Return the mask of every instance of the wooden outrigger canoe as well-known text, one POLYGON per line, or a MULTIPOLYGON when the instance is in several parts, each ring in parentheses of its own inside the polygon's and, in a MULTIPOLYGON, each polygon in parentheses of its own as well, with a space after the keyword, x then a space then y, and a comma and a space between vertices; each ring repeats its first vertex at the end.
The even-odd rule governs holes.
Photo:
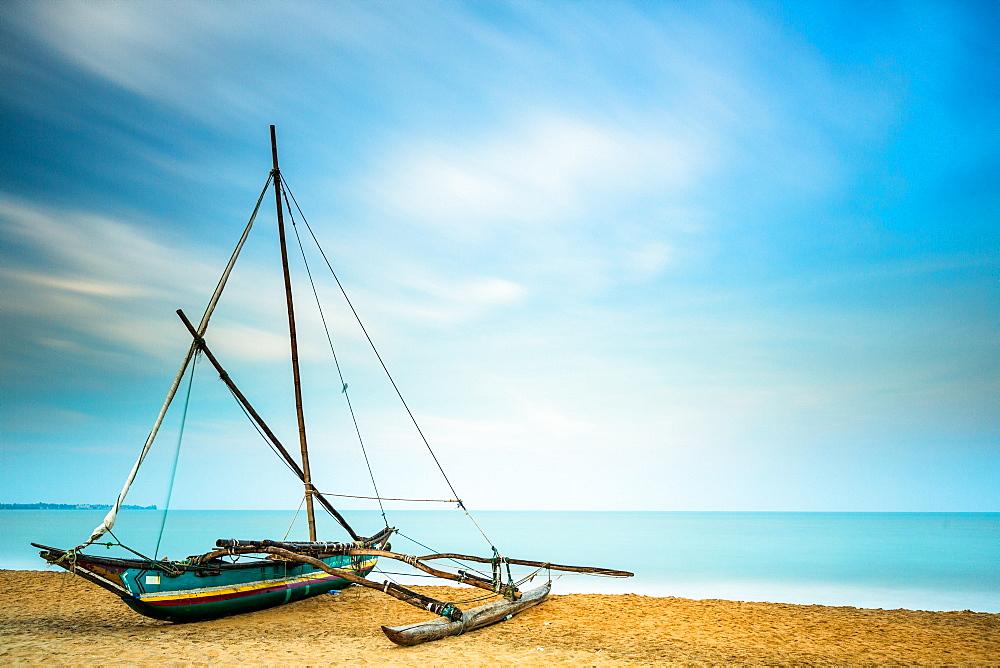
POLYGON ((391 641, 402 646, 409 646, 457 635, 509 619, 524 610, 543 602, 547 597, 551 589, 551 581, 544 585, 523 593, 520 599, 495 601, 466 611, 456 620, 444 618, 397 627, 381 626, 382 630, 391 641))
POLYGON ((563 565, 499 557, 493 559, 457 554, 438 554, 419 557, 389 551, 387 542, 392 528, 375 537, 370 545, 355 543, 253 541, 220 539, 214 551, 178 562, 98 557, 36 544, 44 558, 120 596, 127 605, 143 615, 172 622, 192 622, 259 610, 354 585, 375 589, 442 617, 436 620, 397 627, 381 626, 387 638, 400 645, 408 646, 457 635, 505 620, 544 601, 551 590, 551 579, 542 586, 524 593, 508 583, 464 571, 454 574, 440 570, 424 562, 436 559, 458 559, 483 563, 525 565, 543 569, 626 577, 632 573, 594 567, 563 565), (389 581, 379 583, 366 578, 380 556, 398 560, 430 574, 503 595, 503 599, 464 611, 452 603, 440 601, 389 581), (222 561, 222 555, 243 556, 252 554, 267 555, 265 559, 241 562, 222 561))
MULTIPOLYGON (((283 205, 292 211, 278 164, 275 128, 271 125, 271 147, 273 167, 248 224, 197 326, 181 310, 177 312, 193 340, 143 447, 111 511, 83 544, 69 550, 35 544, 44 559, 120 596, 133 610, 152 618, 176 622, 194 622, 263 609, 354 585, 372 588, 440 616, 439 620, 399 627, 381 627, 387 636, 399 645, 412 645, 470 631, 506 619, 545 600, 552 582, 528 592, 519 591, 511 576, 510 565, 527 566, 539 571, 565 571, 627 578, 633 573, 593 567, 568 566, 503 557, 493 546, 493 558, 447 553, 420 557, 392 552, 388 540, 397 529, 387 526, 368 539, 357 533, 312 482, 301 394, 294 311, 283 220, 283 205), (304 486, 304 503, 309 530, 308 542, 218 540, 216 550, 177 561, 150 559, 130 549, 138 558, 110 558, 83 553, 84 549, 113 528, 119 511, 188 368, 197 354, 204 354, 262 436, 304 486), (256 217, 262 199, 273 184, 286 300, 300 458, 293 457, 250 403, 204 341, 208 323, 256 217), (464 612, 452 602, 436 600, 390 581, 374 582, 367 577, 381 557, 398 560, 430 575, 492 592, 505 598, 464 612), (313 502, 317 502, 349 533, 352 543, 317 542, 313 502), (426 562, 441 559, 491 564, 492 576, 465 569, 451 573, 426 562)), ((445 475, 454 497, 448 500, 468 512, 445 475)))

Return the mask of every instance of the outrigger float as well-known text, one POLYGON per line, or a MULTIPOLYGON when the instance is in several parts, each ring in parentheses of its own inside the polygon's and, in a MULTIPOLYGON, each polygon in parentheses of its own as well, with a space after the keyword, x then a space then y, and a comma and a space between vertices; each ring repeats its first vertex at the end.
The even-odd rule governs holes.
MULTIPOLYGON (((272 168, 249 221, 197 326, 181 311, 176 311, 193 340, 147 439, 112 509, 83 544, 68 550, 37 544, 42 558, 118 595, 133 610, 151 618, 175 622, 195 622, 265 609, 355 585, 371 588, 437 615, 437 619, 416 624, 381 628, 388 638, 399 645, 407 646, 464 633, 504 620, 544 601, 551 590, 551 571, 629 578, 631 572, 595 567, 565 565, 505 557, 493 546, 492 558, 444 552, 419 556, 393 552, 389 540, 398 530, 387 525, 367 538, 358 533, 312 482, 302 401, 294 310, 284 223, 285 210, 295 223, 287 185, 279 170, 275 127, 271 126, 272 168), (119 543, 96 543, 118 545, 136 554, 135 558, 104 557, 83 552, 110 530, 189 367, 196 355, 202 355, 210 362, 250 420, 303 486, 310 541, 291 541, 219 539, 214 550, 179 561, 149 558, 119 543), (288 319, 288 332, 301 457, 296 461, 257 412, 209 348, 205 336, 212 315, 249 234, 267 190, 273 186, 288 319), (380 558, 400 561, 428 575, 484 590, 501 599, 462 611, 455 602, 436 600, 387 579, 380 583, 368 578, 380 558), (346 531, 351 542, 317 542, 314 501, 323 507, 346 531), (544 571, 550 576, 544 586, 522 592, 511 575, 511 565, 534 568, 533 576, 544 571), (441 561, 489 565, 490 573, 470 565, 451 572, 441 561)), ((468 510, 455 493, 454 502, 469 515, 468 510)), ((303 223, 309 227, 295 203, 303 223)), ((347 396, 346 382, 341 393, 347 396)), ((377 492, 373 499, 384 500, 377 492)))

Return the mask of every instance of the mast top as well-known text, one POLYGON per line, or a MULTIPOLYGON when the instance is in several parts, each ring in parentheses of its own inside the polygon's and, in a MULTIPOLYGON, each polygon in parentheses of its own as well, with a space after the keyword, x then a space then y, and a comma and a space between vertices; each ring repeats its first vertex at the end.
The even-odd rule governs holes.
POLYGON ((271 150, 272 154, 273 170, 275 172, 279 172, 278 160, 275 125, 270 125, 271 150))

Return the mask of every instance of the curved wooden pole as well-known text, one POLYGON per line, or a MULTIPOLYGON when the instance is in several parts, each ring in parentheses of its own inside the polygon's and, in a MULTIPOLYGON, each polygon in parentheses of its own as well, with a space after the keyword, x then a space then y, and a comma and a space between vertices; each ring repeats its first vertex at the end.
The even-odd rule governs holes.
POLYGON ((280 548, 272 547, 265 548, 254 548, 255 552, 268 553, 293 561, 313 566, 330 574, 368 588, 375 589, 415 606, 452 619, 461 619, 462 611, 452 604, 440 601, 387 581, 380 584, 350 571, 333 567, 318 559, 280 548))
MULTIPOLYGON (((352 548, 343 550, 332 551, 328 554, 352 556, 372 556, 388 558, 403 562, 433 576, 466 584, 490 591, 495 592, 493 581, 465 572, 459 575, 436 569, 420 562, 416 557, 384 550, 360 548, 352 548)), ((306 557, 300 553, 271 546, 246 546, 221 548, 199 556, 194 561, 199 564, 204 564, 211 559, 233 554, 250 554, 265 553, 285 555, 290 554, 306 557)), ((308 557, 311 561, 302 562, 314 565, 320 561, 312 557, 308 557)), ((515 600, 521 596, 520 592, 515 590, 512 595, 515 600)))
MULTIPOLYGON (((384 550, 360 548, 352 548, 345 553, 350 556, 375 556, 398 560, 433 576, 475 586, 479 588, 495 592, 494 584, 491 580, 464 571, 458 575, 445 571, 439 570, 421 562, 417 557, 384 550)), ((515 590, 512 594, 515 599, 520 597, 520 592, 515 590)))
MULTIPOLYGON (((633 577, 635 573, 599 567, 581 566, 573 566, 504 557, 505 562, 514 565, 519 565, 563 571, 617 577, 633 577)), ((492 559, 452 553, 443 553, 417 557, 421 560, 448 559, 465 560, 480 563, 492 563, 492 559)))

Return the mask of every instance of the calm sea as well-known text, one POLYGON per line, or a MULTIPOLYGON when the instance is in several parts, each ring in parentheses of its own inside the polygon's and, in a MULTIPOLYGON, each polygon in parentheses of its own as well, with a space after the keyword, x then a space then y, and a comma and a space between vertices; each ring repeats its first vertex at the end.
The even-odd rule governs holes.
MULTIPOLYGON (((866 607, 1000 612, 1000 513, 742 513, 712 512, 515 512, 489 511, 476 513, 476 520, 501 553, 516 557, 569 564, 602 566, 636 572, 635 578, 617 579, 569 575, 556 580, 554 593, 620 593, 866 607)), ((289 531, 295 513, 283 511, 171 511, 157 549, 162 511, 124 511, 115 532, 120 541, 149 556, 180 558, 210 550, 217 538, 305 538, 301 516, 289 531)), ((102 511, 5 511, 0 511, 0 569, 46 569, 30 542, 68 548, 81 542, 104 516, 102 511)), ((394 550, 415 555, 448 551, 491 556, 489 544, 461 512, 394 511, 389 523, 402 531, 393 541, 394 550)), ((384 525, 378 513, 370 511, 345 512, 359 533, 371 534, 384 525)), ((396 576, 408 567, 383 559, 379 565, 401 582, 420 583, 413 575, 396 576)), ((325 517, 320 539, 345 540, 347 536, 325 517)), ((90 547, 107 555, 124 554, 120 548, 90 547)))

